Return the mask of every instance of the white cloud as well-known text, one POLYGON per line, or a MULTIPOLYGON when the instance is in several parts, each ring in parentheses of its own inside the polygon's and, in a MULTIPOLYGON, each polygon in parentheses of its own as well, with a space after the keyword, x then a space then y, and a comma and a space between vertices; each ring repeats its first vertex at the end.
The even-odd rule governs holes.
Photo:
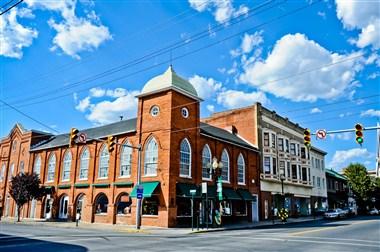
POLYGON ((329 165, 332 168, 337 169, 342 168, 346 166, 351 162, 358 162, 358 160, 374 158, 374 155, 364 148, 355 148, 353 149, 337 151, 336 151, 329 165))
POLYGON ((240 47, 236 49, 231 50, 230 53, 232 57, 236 57, 241 55, 242 54, 246 54, 250 53, 253 49, 255 47, 260 45, 264 41, 262 35, 263 31, 258 31, 253 34, 251 34, 245 33, 242 39, 242 41, 240 47))
POLYGON ((320 109, 316 107, 316 108, 311 109, 310 113, 312 114, 316 113, 320 113, 323 111, 321 110, 320 109))
POLYGON ((358 29, 361 31, 357 39, 351 39, 358 47, 363 48, 367 46, 372 46, 376 49, 380 48, 380 12, 379 3, 376 1, 368 1, 346 0, 336 0, 336 6, 337 16, 342 22, 344 27, 349 30, 358 29))
POLYGON ((189 80, 189 81, 194 87, 196 89, 199 96, 204 99, 208 99, 214 95, 222 88, 222 83, 218 82, 212 78, 205 78, 198 75, 193 75, 189 80))
POLYGON ((314 102, 319 99, 332 99, 344 95, 346 91, 350 91, 356 87, 352 85, 356 74, 361 68, 359 64, 360 59, 359 53, 355 53, 343 55, 336 53, 332 53, 315 42, 308 39, 305 35, 297 33, 293 35, 291 34, 286 35, 277 41, 272 51, 265 60, 257 60, 244 65, 244 71, 239 77, 240 82, 247 83, 258 88, 259 90, 271 93, 278 97, 282 97, 298 102, 303 101, 314 102), (327 66, 320 69, 313 70, 320 66, 327 66), (355 58, 355 60, 345 60, 348 58, 355 58), (337 62, 340 64, 331 65, 337 62))
POLYGON ((318 11, 317 14, 319 16, 323 18, 324 19, 326 19, 326 13, 322 11, 318 11))
POLYGON ((97 87, 95 88, 91 88, 89 92, 90 92, 90 96, 93 97, 101 97, 105 95, 106 92, 107 91, 101 88, 97 88, 97 87))
POLYGON ((380 110, 369 109, 369 110, 361 112, 361 117, 380 117, 380 110))
POLYGON ((0 16, 0 55, 2 56, 14 58, 21 59, 23 55, 23 48, 31 46, 34 38, 37 38, 38 34, 37 30, 30 27, 26 27, 19 23, 17 17, 24 18, 34 18, 30 10, 24 8, 20 9, 14 8, 7 13, 0 16))
POLYGON ((84 99, 80 100, 78 105, 75 108, 81 112, 84 112, 88 107, 89 109, 90 103, 90 97, 85 97, 84 99))
POLYGON ((246 93, 241 91, 233 90, 227 90, 219 93, 217 97, 217 103, 220 104, 226 108, 232 109, 233 108, 237 108, 252 105, 256 102, 259 102, 265 105, 269 103, 269 100, 263 92, 256 92, 246 93))
POLYGON ((215 110, 215 106, 213 105, 207 105, 206 107, 209 112, 213 113, 215 110))
POLYGON ((366 78, 369 79, 375 79, 379 77, 380 76, 380 72, 375 72, 371 74, 366 78))
POLYGON ((215 19, 218 23, 222 23, 227 21, 231 19, 232 17, 236 17, 240 15, 243 15, 249 11, 248 7, 244 5, 240 5, 237 10, 233 5, 232 2, 234 1, 230 0, 188 0, 190 4, 191 7, 199 12, 202 12, 207 10, 213 12, 213 15, 215 19))
POLYGON ((112 37, 107 27, 101 24, 99 18, 94 11, 88 12, 87 17, 78 17, 75 13, 76 0, 50 1, 45 1, 27 0, 26 2, 30 8, 41 9, 58 12, 60 13, 63 19, 60 23, 51 18, 48 22, 49 26, 54 29, 57 33, 53 39, 53 45, 50 49, 54 51, 59 49, 64 53, 77 59, 80 58, 79 53, 85 51, 91 51, 98 48, 104 41, 112 39, 112 37))
POLYGON ((75 107, 78 111, 87 113, 86 116, 87 119, 97 125, 99 125, 113 122, 119 119, 119 116, 126 118, 136 117, 137 105, 137 98, 134 97, 140 93, 140 91, 128 91, 122 88, 110 89, 93 88, 89 91, 90 95, 83 99, 79 101, 79 104, 75 107), (99 98, 101 97, 105 97, 116 98, 109 100, 103 100, 97 103, 91 103, 91 97, 99 98))
POLYGON ((337 139, 342 140, 348 140, 353 139, 353 132, 346 132, 342 133, 339 133, 335 134, 337 139))

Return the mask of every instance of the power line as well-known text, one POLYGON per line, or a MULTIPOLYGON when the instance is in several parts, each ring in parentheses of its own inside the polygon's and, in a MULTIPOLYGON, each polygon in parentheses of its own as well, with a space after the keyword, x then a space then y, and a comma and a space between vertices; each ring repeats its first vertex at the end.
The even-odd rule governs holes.
MULTIPOLYGON (((177 60, 211 47, 219 44, 235 37, 254 30, 274 22, 283 18, 294 14, 312 6, 315 4, 321 2, 319 1, 309 4, 303 6, 276 17, 268 21, 252 27, 243 31, 234 34, 212 43, 201 47, 187 53, 185 53, 174 58, 171 60, 177 60)), ((91 86, 91 87, 98 86, 102 86, 134 75, 157 67, 166 64, 170 62, 170 60, 167 60, 152 66, 133 72, 129 74, 118 77, 105 82, 101 84, 91 86)), ((24 104, 19 107, 32 105, 47 101, 58 99, 67 96, 72 95, 72 92, 65 94, 61 95, 47 99, 31 103, 24 104)), ((87 91, 89 87, 75 92, 77 93, 87 91)), ((102 76, 94 78, 90 81, 93 81, 97 79, 102 78, 102 76)), ((23 101, 27 100, 28 102, 32 98, 27 99, 24 98, 23 101)), ((32 99, 42 98, 39 96, 32 99)), ((64 90, 66 88, 60 88, 64 90)))
MULTIPOLYGON (((1 11, 0 16, 6 13, 11 10, 11 9, 15 7, 24 1, 25 0, 19 0, 18 2, 12 5, 8 8, 2 12, 1 11)), ((9 2, 5 5, 3 7, 8 5, 12 2, 14 1, 11 1, 9 2)))
POLYGON ((24 116, 41 125, 57 133, 61 133, 51 127, 32 117, 21 111, 15 107, 10 104, 9 104, 1 99, 0 98, 0 102, 1 102, 5 105, 16 111, 24 116))
MULTIPOLYGON (((167 29, 171 26, 182 22, 187 19, 199 14, 201 12, 196 12, 191 15, 186 14, 194 9, 190 8, 184 11, 177 14, 171 17, 164 21, 147 28, 144 30, 140 30, 128 36, 129 42, 133 38, 141 37, 144 33, 148 33, 150 35, 154 34, 160 31, 167 29), (170 21, 177 19, 175 18, 183 16, 180 20, 173 22, 170 21), (160 29, 155 29, 161 26, 165 27, 160 29), (166 24, 169 24, 169 26, 163 26, 166 24), (150 32, 154 30, 156 32, 150 32)), ((92 58, 97 56, 94 54, 89 54, 89 55, 81 57, 81 61, 73 62, 62 65, 64 66, 59 67, 53 71, 45 73, 41 73, 33 78, 29 77, 23 81, 15 84, 20 84, 26 81, 30 82, 32 80, 38 80, 43 79, 48 76, 52 74, 60 72, 71 68, 71 66, 78 66, 84 63, 86 59, 92 58)), ((118 44, 113 50, 126 45, 122 42, 126 40, 122 40, 120 41, 116 41, 118 44)), ((208 0, 203 3, 199 5, 202 6, 206 4, 212 0, 208 0)), ((8 98, 13 98, 12 96, 8 98)))
MULTIPOLYGON (((95 75, 86 78, 57 89, 33 96, 14 101, 12 104, 17 104, 21 101, 38 99, 42 96, 46 96, 50 94, 55 94, 59 91, 64 91, 83 84, 97 80, 116 73, 128 68, 132 67, 164 54, 169 53, 173 50, 189 44, 194 42, 209 35, 209 29, 196 33, 189 38, 191 42, 188 42, 181 40, 174 43, 170 45, 155 51, 121 65, 114 67, 95 75)), ((218 30, 226 29, 226 25, 228 21, 229 26, 239 23, 249 18, 262 12, 267 11, 285 2, 284 1, 280 3, 263 10, 260 12, 253 12, 259 9, 268 5, 274 1, 270 0, 262 4, 256 8, 248 11, 249 15, 245 13, 239 15, 230 20, 224 22, 216 25, 212 29, 214 30, 216 27, 218 30), (243 19, 238 19, 243 16, 243 19)), ((245 32, 240 32, 233 37, 243 34, 245 32)))

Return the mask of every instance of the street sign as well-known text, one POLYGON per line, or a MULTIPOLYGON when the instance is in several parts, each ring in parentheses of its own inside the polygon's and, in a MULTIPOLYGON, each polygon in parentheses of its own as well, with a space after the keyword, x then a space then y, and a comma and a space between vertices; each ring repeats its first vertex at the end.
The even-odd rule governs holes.
POLYGON ((79 132, 78 139, 78 143, 86 143, 87 135, 86 133, 81 132, 80 134, 79 132))
POLYGON ((207 182, 202 182, 202 194, 206 194, 207 192, 207 182))
POLYGON ((192 196, 196 194, 196 190, 195 189, 191 189, 190 192, 190 193, 192 196))
POLYGON ((327 134, 326 130, 322 129, 318 130, 317 129, 316 136, 319 140, 320 139, 325 139, 327 134))
POLYGON ((136 193, 137 195, 137 199, 142 199, 143 197, 143 186, 142 185, 138 185, 136 193))

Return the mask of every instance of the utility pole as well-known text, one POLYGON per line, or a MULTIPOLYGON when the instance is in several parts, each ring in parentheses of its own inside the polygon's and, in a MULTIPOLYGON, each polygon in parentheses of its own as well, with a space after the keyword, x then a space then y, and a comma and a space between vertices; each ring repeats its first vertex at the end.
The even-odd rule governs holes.
MULTIPOLYGON (((141 162, 142 146, 140 143, 137 147, 138 151, 138 160, 137 179, 137 187, 138 189, 141 183, 141 162)), ((136 229, 140 229, 141 225, 141 213, 142 203, 142 199, 137 198, 136 215, 136 229)))

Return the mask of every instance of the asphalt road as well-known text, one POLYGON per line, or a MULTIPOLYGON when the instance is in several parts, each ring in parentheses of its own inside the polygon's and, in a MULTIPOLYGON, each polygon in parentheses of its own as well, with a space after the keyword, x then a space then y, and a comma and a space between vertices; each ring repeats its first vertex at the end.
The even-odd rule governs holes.
POLYGON ((154 235, 139 233, 127 233, 99 230, 90 230, 29 225, 9 224, 0 223, 0 252, 17 251, 52 251, 56 252, 67 251, 186 251, 290 251, 321 251, 325 252, 336 251, 380 251, 380 217, 376 217, 364 217, 335 221, 322 221, 278 226, 245 230, 226 231, 183 235, 154 235))

